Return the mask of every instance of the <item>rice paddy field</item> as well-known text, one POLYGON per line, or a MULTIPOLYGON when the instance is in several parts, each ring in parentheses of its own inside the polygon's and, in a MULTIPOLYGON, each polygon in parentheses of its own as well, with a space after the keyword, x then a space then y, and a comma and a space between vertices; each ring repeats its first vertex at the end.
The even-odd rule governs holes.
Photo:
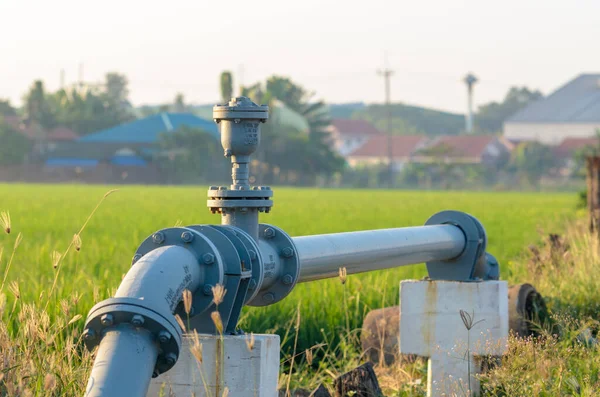
MULTIPOLYGON (((29 302, 35 306, 45 307, 50 322, 68 312, 68 318, 75 319, 68 326, 74 336, 80 334, 88 310, 97 302, 112 295, 130 266, 132 256, 139 244, 154 231, 177 224, 220 223, 219 215, 211 215, 206 206, 206 187, 156 187, 120 186, 104 199, 81 233, 81 251, 71 249, 60 261, 55 291, 51 292, 56 273, 57 255, 65 252, 96 206, 111 188, 106 186, 0 184, 0 212, 9 211, 12 222, 10 234, 0 233, 0 277, 5 277, 0 295, 6 295, 5 310, 0 310, 4 326, 14 334, 20 326, 19 305, 29 302), (22 240, 14 247, 19 235, 22 240)), ((421 225, 437 211, 451 209, 468 212, 478 218, 486 228, 489 238, 488 250, 501 262, 501 278, 523 283, 527 273, 521 258, 527 246, 539 242, 543 234, 554 233, 564 234, 565 225, 576 218, 576 195, 571 193, 445 192, 425 191, 345 190, 275 188, 274 207, 270 214, 262 214, 261 221, 279 226, 293 236, 421 225)), ((403 279, 420 278, 427 274, 424 265, 416 265, 390 270, 349 276, 345 285, 334 279, 298 285, 291 295, 277 304, 264 308, 245 308, 241 322, 242 329, 256 333, 275 332, 281 334, 284 351, 303 351, 321 342, 336 346, 345 343, 344 333, 360 328, 364 316, 370 309, 398 304, 398 283, 403 279), (295 324, 298 312, 302 321, 295 324)), ((83 375, 77 375, 85 382, 85 372, 90 368, 82 368, 83 375)), ((63 390, 78 390, 75 384, 63 390)))

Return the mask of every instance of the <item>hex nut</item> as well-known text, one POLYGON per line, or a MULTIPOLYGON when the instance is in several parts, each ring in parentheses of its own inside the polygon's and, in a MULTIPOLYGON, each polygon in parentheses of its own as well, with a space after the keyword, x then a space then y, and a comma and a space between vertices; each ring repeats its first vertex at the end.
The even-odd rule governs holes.
POLYGON ((251 260, 255 260, 257 259, 257 255, 255 251, 253 250, 249 250, 249 255, 251 259, 251 260))
POLYGON ((213 264, 215 260, 215 256, 214 255, 210 253, 205 253, 207 254, 204 254, 202 258, 203 258, 203 262, 208 265, 213 264))
POLYGON ((85 330, 83 335, 85 340, 91 341, 95 339, 96 335, 94 330, 89 328, 85 330))
POLYGON ((194 236, 191 232, 187 231, 184 231, 181 235, 181 240, 185 243, 189 243, 193 241, 194 237, 194 236))
POLYGON ((286 274, 282 279, 283 284, 288 285, 292 284, 293 283, 293 279, 292 275, 288 274, 286 274))
POLYGON ((164 242, 165 238, 164 234, 161 232, 156 232, 152 237, 153 242, 156 244, 161 244, 164 242))
POLYGON ((251 279, 249 283, 248 288, 250 290, 254 290, 256 288, 257 284, 256 280, 252 279, 251 279))
POLYGON ((170 333, 164 330, 163 330, 159 332, 158 337, 159 342, 163 344, 169 342, 172 337, 170 333))
POLYGON ((172 366, 176 363, 177 359, 177 356, 173 353, 168 353, 165 358, 165 363, 166 361, 167 365, 172 366))
POLYGON ((212 285, 208 284, 207 284, 203 287, 203 291, 204 295, 211 296, 212 294, 212 285))
POLYGON ((268 239, 275 237, 276 233, 274 229, 270 227, 269 227, 264 230, 264 237, 268 239))
POLYGON ((109 313, 108 314, 104 314, 101 318, 101 324, 104 326, 112 326, 113 324, 113 315, 109 313))
POLYGON ((285 247, 282 251, 282 255, 287 258, 289 258, 293 256, 294 254, 294 250, 290 247, 285 247))
POLYGON ((138 254, 134 255, 134 256, 132 260, 132 264, 134 264, 142 258, 142 255, 138 254))
POLYGON ((275 295, 272 293, 267 293, 263 295, 263 300, 268 303, 274 302, 275 300, 275 295))
POLYGON ((131 324, 137 327, 139 327, 143 325, 144 324, 144 320, 143 316, 139 315, 135 315, 132 317, 131 324))

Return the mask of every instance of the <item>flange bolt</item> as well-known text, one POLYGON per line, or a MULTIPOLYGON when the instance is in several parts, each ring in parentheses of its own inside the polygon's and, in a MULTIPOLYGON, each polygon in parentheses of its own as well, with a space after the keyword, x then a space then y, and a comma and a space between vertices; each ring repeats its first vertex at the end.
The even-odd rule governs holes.
POLYGON ((282 279, 283 284, 288 285, 292 284, 293 280, 293 278, 290 274, 286 274, 282 279))
POLYGON ((134 255, 134 256, 132 260, 132 264, 134 264, 142 258, 142 255, 138 254, 134 255))
POLYGON ((187 231, 186 231, 182 233, 181 238, 184 243, 189 243, 193 241, 194 237, 194 236, 191 232, 187 231))
POLYGON ((112 326, 113 324, 113 315, 111 314, 104 314, 101 318, 101 324, 104 326, 112 326))
POLYGON ((136 327, 140 327, 144 324, 144 320, 143 316, 139 315, 135 315, 132 317, 131 324, 134 325, 136 327))
POLYGON ((161 244, 164 242, 165 238, 164 234, 161 232, 156 232, 152 237, 154 243, 157 244, 161 244))
POLYGON ((289 258, 293 256, 294 254, 294 250, 290 247, 285 247, 282 251, 283 256, 287 258, 289 258))
POLYGON ((170 341, 171 337, 172 337, 170 333, 164 330, 162 331, 160 331, 158 335, 158 339, 161 344, 164 344, 170 341))
POLYGON ((263 300, 268 303, 270 303, 274 301, 275 299, 275 295, 272 293, 265 293, 267 294, 263 295, 263 300))
POLYGON ((173 353, 168 353, 165 358, 165 361, 167 365, 172 366, 176 363, 177 359, 177 356, 173 353))
POLYGON ((85 340, 90 341, 94 340, 96 336, 95 331, 92 329, 86 329, 83 335, 85 340))
POLYGON ((210 253, 207 253, 203 255, 203 262, 208 265, 213 264, 215 260, 215 256, 214 255, 210 253))
POLYGON ((248 288, 249 290, 253 290, 255 289, 257 284, 256 280, 252 279, 251 279, 249 283, 248 288))
POLYGON ((276 234, 274 229, 270 227, 269 227, 264 230, 264 237, 268 239, 275 237, 275 233, 276 234))
POLYGON ((208 284, 203 287, 203 291, 204 295, 211 296, 212 294, 212 285, 208 284))

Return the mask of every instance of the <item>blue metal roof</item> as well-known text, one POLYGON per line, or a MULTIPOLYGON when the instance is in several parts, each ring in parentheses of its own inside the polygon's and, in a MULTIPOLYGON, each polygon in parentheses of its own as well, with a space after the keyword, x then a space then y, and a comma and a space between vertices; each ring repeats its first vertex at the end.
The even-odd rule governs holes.
POLYGON ((126 166, 138 166, 143 167, 147 165, 147 162, 142 158, 138 156, 120 156, 116 155, 111 158, 111 163, 115 165, 126 166))
POLYGON ((79 142, 127 143, 146 144, 150 144, 158 142, 159 134, 175 131, 183 126, 202 129, 216 138, 220 140, 217 125, 211 120, 206 120, 189 113, 161 113, 94 133, 85 136, 78 139, 79 142))
POLYGON ((583 123, 600 122, 600 74, 582 74, 569 82, 548 96, 535 102, 518 112, 507 120, 508 123, 583 123))
POLYGON ((70 158, 50 158, 46 160, 45 165, 51 167, 94 167, 98 165, 99 161, 92 159, 70 158))

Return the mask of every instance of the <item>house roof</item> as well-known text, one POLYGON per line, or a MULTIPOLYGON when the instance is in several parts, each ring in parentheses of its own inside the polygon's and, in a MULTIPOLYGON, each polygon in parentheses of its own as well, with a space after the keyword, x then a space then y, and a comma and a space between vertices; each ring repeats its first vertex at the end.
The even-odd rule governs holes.
POLYGON ((479 157, 483 155, 486 148, 492 142, 498 138, 492 135, 461 135, 459 136, 443 136, 438 138, 429 145, 428 148, 433 148, 443 146, 447 147, 449 151, 443 155, 447 157, 479 157))
POLYGON ((331 123, 332 127, 340 134, 363 135, 377 135, 382 133, 372 125, 372 124, 365 120, 353 119, 334 119, 331 123))
POLYGON ((52 141, 69 141, 77 139, 78 135, 72 130, 68 128, 63 126, 59 126, 52 129, 47 132, 47 138, 52 141))
POLYGON ((581 74, 558 89, 548 96, 533 103, 515 114, 506 121, 508 123, 583 123, 600 122, 600 74, 581 74))
POLYGON ((600 140, 596 137, 589 138, 567 138, 562 141, 560 145, 554 148, 554 152, 555 156, 562 158, 566 158, 570 157, 578 150, 583 149, 587 147, 598 147, 600 140))
POLYGON ((3 120, 8 124, 25 136, 30 139, 45 135, 46 139, 50 141, 69 141, 77 139, 78 137, 77 133, 67 127, 59 126, 49 130, 45 130, 39 126, 31 123, 26 123, 17 116, 4 116, 3 120))
MULTIPOLYGON (((348 155, 348 157, 388 157, 388 136, 383 134, 378 134, 373 136, 363 145, 348 155)), ((392 154, 394 158, 404 158, 408 157, 417 149, 419 145, 425 142, 427 138, 423 136, 392 136, 392 154)))
POLYGON ((129 123, 123 124, 79 138, 78 142, 128 143, 148 144, 157 142, 161 133, 175 131, 183 126, 199 128, 209 133, 219 140, 219 134, 217 126, 214 122, 203 119, 189 113, 161 113, 133 121, 129 123))

